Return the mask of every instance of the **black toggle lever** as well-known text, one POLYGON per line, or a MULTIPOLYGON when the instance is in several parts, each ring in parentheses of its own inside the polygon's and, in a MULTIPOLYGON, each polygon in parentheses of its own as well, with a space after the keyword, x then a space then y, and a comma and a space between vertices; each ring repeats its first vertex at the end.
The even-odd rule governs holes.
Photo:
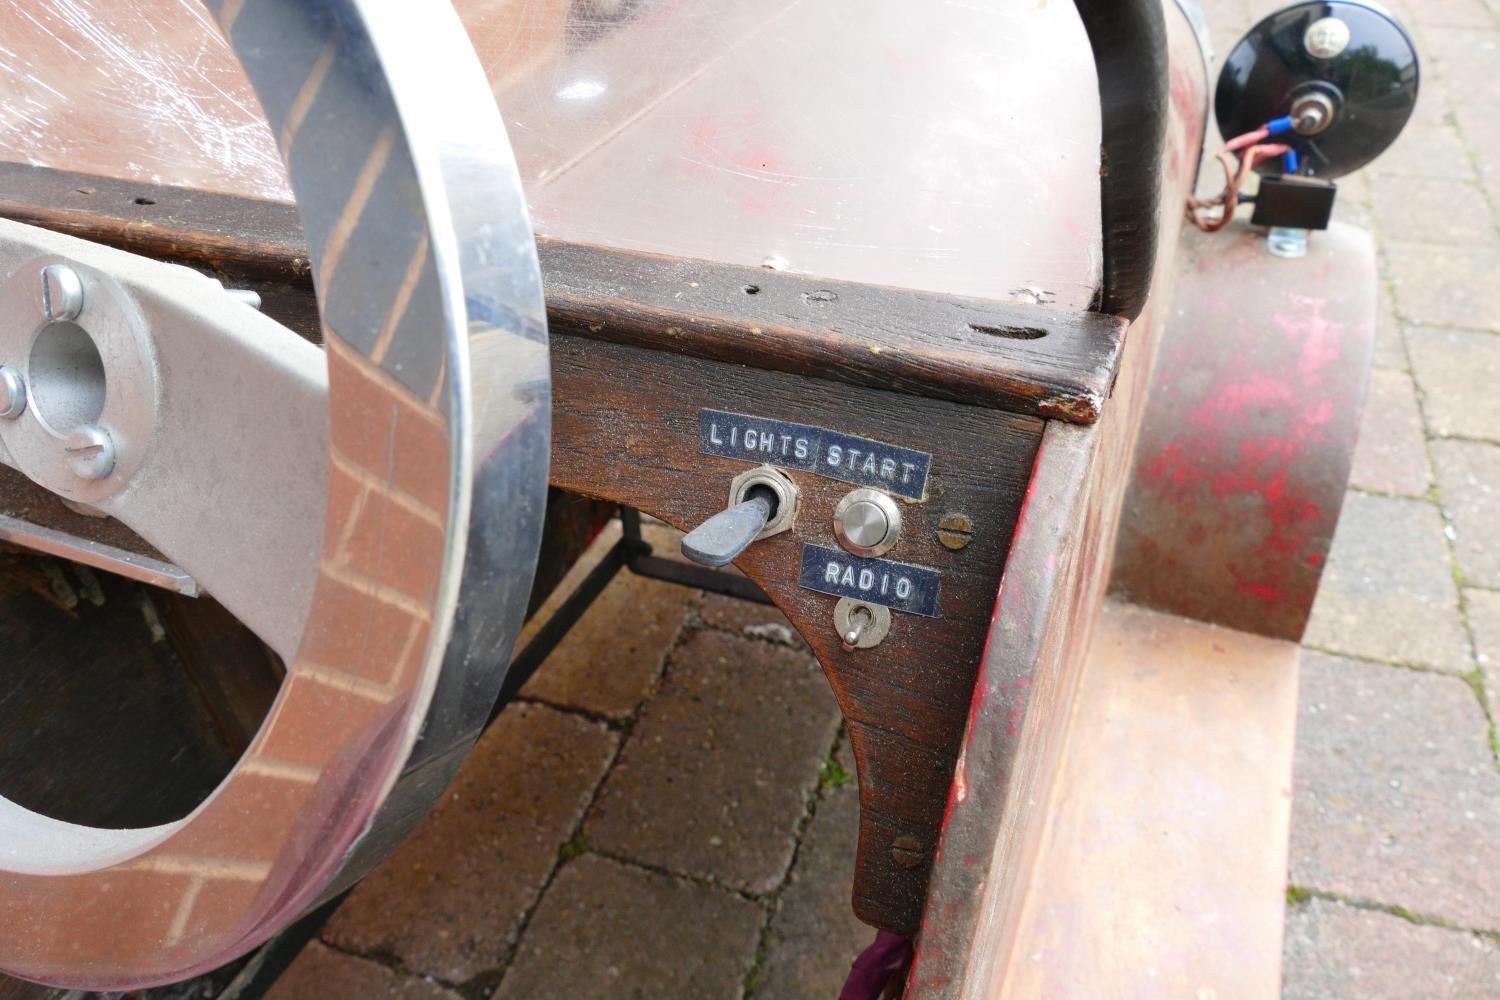
POLYGON ((750 487, 744 500, 713 516, 683 537, 681 544, 683 554, 690 560, 709 567, 719 567, 730 563, 758 537, 776 513, 779 501, 776 492, 769 486, 758 484, 750 487))

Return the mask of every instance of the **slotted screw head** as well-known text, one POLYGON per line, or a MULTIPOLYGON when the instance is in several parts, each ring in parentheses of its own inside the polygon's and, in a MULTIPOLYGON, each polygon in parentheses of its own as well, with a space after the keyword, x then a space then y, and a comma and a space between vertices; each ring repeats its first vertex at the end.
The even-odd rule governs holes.
POLYGON ((116 455, 113 440, 105 429, 96 425, 89 425, 72 432, 65 441, 64 448, 71 468, 76 475, 85 480, 92 481, 103 479, 113 471, 116 455))
POLYGON ((13 419, 19 418, 26 409, 27 401, 26 387, 17 370, 4 366, 0 366, 0 418, 13 419))
POLYGON ((75 270, 65 264, 55 264, 44 267, 41 273, 40 302, 43 315, 50 321, 64 321, 76 319, 83 307, 84 295, 82 282, 75 270))

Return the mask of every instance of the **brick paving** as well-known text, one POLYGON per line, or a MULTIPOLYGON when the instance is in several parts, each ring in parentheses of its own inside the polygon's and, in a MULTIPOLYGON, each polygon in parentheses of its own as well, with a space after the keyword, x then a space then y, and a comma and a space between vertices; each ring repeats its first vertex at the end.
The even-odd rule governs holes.
MULTIPOLYGON (((393 857, 360 885, 274 993, 275 1000, 382 994, 419 997, 820 997, 835 995, 852 958, 874 934, 852 917, 849 902, 859 802, 835 704, 821 669, 779 611, 627 575, 611 585, 482 740, 443 802, 393 857)), ((673 551, 675 535, 658 528, 647 534, 664 554, 673 551)))
MULTIPOLYGON (((363 886, 277 989, 278 999, 337 996, 462 997, 830 997, 869 932, 850 916, 847 901, 858 801, 831 700, 805 648, 777 612, 628 577, 614 584, 489 735, 440 810, 397 856, 363 886)), ((1375 231, 1382 269, 1373 383, 1351 490, 1307 641, 1299 724, 1284 980, 1286 998, 1492 998, 1500 996, 1500 779, 1494 721, 1500 702, 1500 391, 1500 0, 1411 0, 1390 4, 1413 32, 1424 58, 1422 95, 1411 127, 1394 149, 1343 185, 1340 216, 1375 231)), ((1275 0, 1210 0, 1205 6, 1220 57, 1275 0)))
MULTIPOLYGON (((1376 236, 1385 287, 1379 305, 1373 379, 1349 496, 1306 642, 1299 717, 1283 996, 1300 999, 1500 998, 1500 781, 1494 723, 1500 697, 1500 382, 1500 9, 1497 0, 1409 0, 1388 4, 1413 33, 1424 62, 1418 109, 1406 134, 1355 183, 1341 183, 1341 197, 1368 198, 1362 221, 1376 236)), ((1205 6, 1223 54, 1238 32, 1279 3, 1211 0, 1205 6)))

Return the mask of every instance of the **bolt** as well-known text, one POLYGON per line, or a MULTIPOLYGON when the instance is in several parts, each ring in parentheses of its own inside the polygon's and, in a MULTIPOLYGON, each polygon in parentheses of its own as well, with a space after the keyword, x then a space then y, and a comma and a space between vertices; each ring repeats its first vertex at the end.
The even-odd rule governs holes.
POLYGON ((1349 45, 1351 38, 1349 25, 1336 17, 1328 16, 1319 19, 1310 24, 1304 33, 1303 40, 1304 47, 1309 54, 1320 60, 1332 59, 1342 54, 1349 45))
POLYGON ((0 365, 0 418, 13 419, 20 417, 26 408, 27 402, 26 387, 20 376, 14 369, 0 365))
POLYGON ((890 854, 893 861, 904 868, 915 869, 922 867, 927 860, 919 844, 914 837, 902 835, 893 840, 890 854))
POLYGON ((1316 135, 1326 130, 1332 123, 1337 111, 1334 101, 1328 96, 1322 93, 1315 92, 1303 95, 1294 101, 1291 108, 1290 115, 1294 122, 1294 128, 1297 133, 1303 135, 1316 135))
POLYGON ((937 534, 938 539, 943 546, 951 550, 956 551, 963 549, 972 541, 972 522, 967 516, 960 514, 948 514, 940 522, 937 534))
POLYGON ((105 478, 113 471, 116 455, 114 443, 106 430, 96 425, 86 425, 70 434, 65 442, 64 449, 68 456, 69 463, 74 473, 84 480, 95 481, 105 478))
POLYGON ((76 319, 83 307, 84 291, 79 275, 70 267, 61 263, 45 266, 41 273, 40 302, 42 313, 50 321, 64 321, 76 319))

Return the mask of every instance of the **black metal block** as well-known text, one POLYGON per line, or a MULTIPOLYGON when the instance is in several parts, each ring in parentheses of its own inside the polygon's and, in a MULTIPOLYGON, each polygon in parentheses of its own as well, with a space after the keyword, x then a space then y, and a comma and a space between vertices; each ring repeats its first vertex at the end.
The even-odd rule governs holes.
POLYGON ((1325 230, 1329 223, 1337 189, 1335 182, 1326 179, 1289 175, 1269 175, 1262 177, 1256 198, 1251 222, 1255 225, 1286 227, 1313 230, 1325 230))

